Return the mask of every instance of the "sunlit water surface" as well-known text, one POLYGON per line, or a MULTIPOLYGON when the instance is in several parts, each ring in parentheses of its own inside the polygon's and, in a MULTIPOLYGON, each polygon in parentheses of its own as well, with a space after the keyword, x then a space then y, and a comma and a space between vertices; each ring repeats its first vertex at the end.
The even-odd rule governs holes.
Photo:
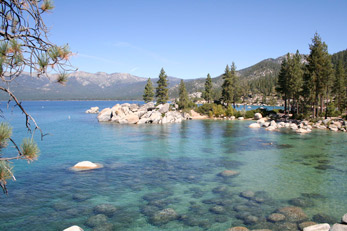
MULTIPOLYGON (((262 129, 251 129, 247 127, 252 121, 213 121, 209 120, 187 121, 180 124, 154 125, 122 125, 97 122, 95 114, 84 114, 85 110, 92 106, 107 107, 112 106, 116 103, 109 101, 63 102, 23 102, 27 109, 34 116, 44 132, 49 133, 42 141, 37 138, 41 151, 39 160, 28 165, 25 161, 14 161, 16 182, 9 181, 9 196, 1 195, 0 202, 0 230, 62 230, 72 225, 78 225, 85 230, 145 230, 222 230, 239 225, 251 228, 269 228, 280 230, 271 223, 266 221, 267 216, 282 207, 299 203, 311 221, 316 214, 322 214, 334 222, 338 222, 343 214, 347 212, 347 134, 314 130, 311 134, 300 135, 284 130, 280 132, 269 132, 262 129), (89 218, 97 213, 94 206, 107 203, 117 208, 102 221, 88 222, 89 218), (103 164, 104 168, 86 172, 73 172, 68 169, 78 162, 88 160, 103 164), (157 222, 154 217, 160 210, 171 208, 177 213, 176 218, 157 222), (235 177, 223 178, 217 174, 225 170, 233 170, 241 173, 235 177), (253 191, 256 195, 250 199, 239 196, 242 191, 253 191), (258 221, 246 220, 249 215, 257 216, 258 221)), ((14 136, 17 141, 29 135, 24 129, 24 117, 16 108, 9 112, 2 102, 1 107, 5 116, 2 120, 10 123, 14 128, 14 136)))

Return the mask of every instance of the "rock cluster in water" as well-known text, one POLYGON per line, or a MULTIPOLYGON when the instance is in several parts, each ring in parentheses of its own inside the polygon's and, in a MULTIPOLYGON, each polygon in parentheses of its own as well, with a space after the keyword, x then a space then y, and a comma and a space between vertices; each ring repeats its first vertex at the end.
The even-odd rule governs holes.
POLYGON ((99 113, 99 107, 91 107, 91 108, 85 111, 85 113, 91 114, 95 114, 99 113))
POLYGON ((271 131, 277 130, 281 128, 287 128, 292 130, 298 133, 308 133, 312 131, 312 128, 323 129, 328 129, 332 131, 339 131, 346 132, 347 130, 347 122, 342 120, 338 121, 334 121, 330 119, 322 120, 317 121, 319 122, 314 123, 304 120, 303 121, 299 120, 291 120, 288 122, 284 121, 280 121, 276 122, 275 120, 268 121, 264 118, 263 118, 256 116, 253 118, 257 120, 257 122, 249 125, 250 128, 256 128, 265 127, 266 130, 271 131))
POLYGON ((131 104, 127 103, 121 104, 117 104, 111 108, 105 108, 98 114, 97 118, 99 122, 113 122, 121 124, 158 124, 175 123, 179 123, 183 120, 191 119, 191 116, 187 113, 182 113, 178 111, 174 108, 170 108, 170 104, 168 103, 155 106, 153 102, 150 102, 141 106, 135 104, 131 104))

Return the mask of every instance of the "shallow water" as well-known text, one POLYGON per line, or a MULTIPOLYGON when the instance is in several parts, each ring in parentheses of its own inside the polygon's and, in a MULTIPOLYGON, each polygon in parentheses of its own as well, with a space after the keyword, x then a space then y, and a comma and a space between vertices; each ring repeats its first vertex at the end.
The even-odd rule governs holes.
MULTIPOLYGON (((62 230, 72 225, 78 225, 86 230, 93 230, 92 225, 86 221, 96 213, 95 206, 107 203, 118 209, 106 218, 106 223, 96 226, 94 230, 224 230, 232 226, 241 225, 251 228, 274 228, 272 223, 266 221, 267 216, 282 207, 299 203, 310 220, 318 213, 328 214, 333 222, 338 222, 343 214, 347 212, 346 200, 347 196, 347 134, 327 131, 314 131, 309 134, 301 135, 285 131, 279 132, 269 132, 262 129, 248 129, 249 121, 186 121, 181 124, 155 125, 121 125, 97 122, 96 115, 84 114, 85 110, 92 106, 106 107, 116 104, 110 101, 82 102, 24 102, 45 133, 51 133, 38 142, 42 153, 39 160, 29 165, 23 161, 14 161, 16 182, 8 182, 9 196, 2 195, 0 201, 0 230, 62 230), (73 172, 68 169, 78 162, 88 160, 104 164, 104 168, 87 172, 73 172), (178 215, 170 221, 157 223, 153 215, 166 208, 173 208, 178 215), (227 179, 217 175, 223 170, 235 170, 241 174, 227 179), (241 192, 251 190, 257 195, 250 199, 239 196, 241 192), (247 220, 249 215, 257 216, 258 221, 254 222, 247 220)), ((14 136, 18 141, 27 134, 23 128, 24 119, 17 109, 12 113, 5 112, 5 119, 14 126, 14 136)))

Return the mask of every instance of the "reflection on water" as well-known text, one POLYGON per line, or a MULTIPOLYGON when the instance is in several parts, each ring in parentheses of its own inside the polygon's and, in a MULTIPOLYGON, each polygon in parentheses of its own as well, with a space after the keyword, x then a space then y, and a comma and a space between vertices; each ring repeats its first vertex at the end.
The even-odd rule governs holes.
POLYGON ((43 153, 39 161, 28 166, 26 163, 16 163, 17 183, 10 183, 10 195, 0 199, 0 230, 61 230, 72 225, 78 225, 86 230, 225 230, 233 226, 246 226, 251 229, 298 230, 298 224, 304 220, 338 222, 341 216, 346 212, 345 201, 347 197, 347 148, 344 144, 347 140, 346 134, 315 131, 304 136, 286 132, 280 133, 248 128, 249 121, 186 121, 181 124, 128 126, 105 123, 98 124, 94 115, 81 114, 82 108, 72 107, 67 111, 74 122, 67 122, 64 112, 55 111, 56 115, 53 125, 50 118, 45 119, 45 112, 40 112, 39 119, 47 131, 53 130, 55 134, 39 144, 43 153), (103 163, 105 167, 94 171, 84 172, 72 172, 68 170, 75 162, 87 160, 103 163), (277 210, 290 217, 294 212, 296 219, 274 222, 268 217, 277 210), (225 170, 232 170, 238 174, 231 176, 219 174, 225 170), (295 210, 291 210, 289 216, 286 206, 295 206, 295 210))

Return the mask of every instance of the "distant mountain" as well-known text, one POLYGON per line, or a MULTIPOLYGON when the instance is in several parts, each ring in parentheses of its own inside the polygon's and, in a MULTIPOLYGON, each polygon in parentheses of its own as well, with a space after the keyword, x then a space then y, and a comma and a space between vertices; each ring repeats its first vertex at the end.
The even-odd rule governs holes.
MULTIPOLYGON (((32 100, 90 100, 133 99, 141 99, 147 78, 140 77, 125 73, 117 73, 109 74, 102 72, 95 73, 79 72, 74 72, 69 78, 65 87, 55 82, 57 75, 50 75, 47 77, 36 78, 38 77, 31 77, 28 73, 24 73, 13 82, 10 84, 11 90, 19 99, 32 100)), ((172 77, 168 77, 169 83, 169 87, 173 87, 179 83, 180 79, 172 77)), ((4 93, 0 93, 0 100, 7 100, 8 96, 4 93)), ((158 79, 152 79, 155 86, 158 79)))
MULTIPOLYGON (((269 58, 247 68, 238 71, 235 73, 239 76, 240 80, 249 80, 249 81, 257 79, 264 77, 268 75, 273 76, 277 76, 280 70, 281 65, 282 61, 286 56, 282 56, 275 59, 269 58)), ((206 78, 207 77, 201 78, 190 80, 185 80, 186 87, 188 92, 192 92, 203 91, 206 78)), ((220 87, 223 83, 222 74, 212 79, 212 83, 214 88, 220 87)), ((175 88, 169 89, 172 95, 178 95, 178 86, 173 87, 175 88)))
MULTIPOLYGON (((118 73, 108 74, 103 72, 93 73, 89 73, 80 71, 71 74, 66 86, 55 83, 56 75, 51 75, 39 78, 33 77, 26 73, 17 78, 17 80, 11 83, 11 89, 19 99, 32 100, 117 100, 126 99, 130 100, 141 99, 147 78, 140 77, 125 73, 118 73)), ((262 78, 269 77, 274 78, 278 75, 282 61, 285 57, 285 55, 275 59, 269 58, 247 68, 242 69, 236 72, 241 81, 254 81, 262 78)), ((206 77, 185 80, 186 88, 189 93, 203 91, 206 77)), ((169 94, 172 98, 178 96, 178 86, 181 79, 173 77, 168 77, 169 83, 169 94)), ((347 50, 332 55, 333 64, 341 58, 346 63, 347 57, 347 50)), ((216 89, 222 85, 223 80, 222 75, 212 78, 213 87, 216 89)), ((0 100, 7 100, 8 96, 3 91, 0 95, 0 100)), ((157 79, 152 79, 155 87, 157 79)))

